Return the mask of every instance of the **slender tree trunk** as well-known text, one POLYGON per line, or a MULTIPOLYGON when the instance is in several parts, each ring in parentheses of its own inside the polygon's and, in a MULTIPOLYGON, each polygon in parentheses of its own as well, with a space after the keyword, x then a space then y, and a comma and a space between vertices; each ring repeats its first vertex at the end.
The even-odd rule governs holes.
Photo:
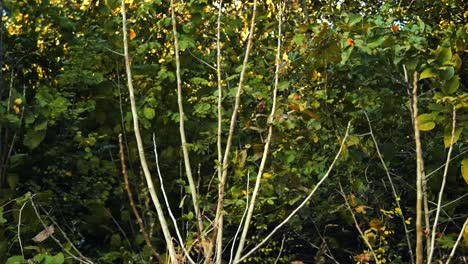
POLYGON ((417 118, 418 114, 418 99, 417 95, 419 74, 416 71, 413 76, 413 90, 412 94, 413 98, 413 109, 414 129, 414 133, 416 148, 416 189, 417 193, 416 206, 416 264, 423 264, 423 233, 422 220, 424 212, 423 211, 423 162, 422 149, 420 137, 420 132, 418 126, 418 122, 417 118))
POLYGON ((161 204, 155 190, 150 170, 149 170, 146 159, 143 145, 143 141, 140 132, 138 114, 135 99, 134 92, 131 69, 130 64, 131 66, 128 49, 127 28, 127 24, 125 6, 125 1, 121 0, 121 10, 123 26, 122 28, 124 49, 125 64, 129 94, 131 104, 131 108, 134 132, 137 143, 138 152, 141 165, 146 181, 147 187, 157 212, 158 218, 167 246, 169 253, 171 263, 175 264, 178 263, 177 259, 177 255, 164 214, 161 204))
POLYGON ((172 23, 174 38, 175 61, 176 65, 177 89, 178 102, 179 114, 179 127, 185 170, 189 185, 192 198, 192 201, 195 213, 198 231, 198 233, 202 241, 202 247, 206 252, 205 245, 205 237, 203 234, 203 220, 200 213, 198 198, 198 194, 195 183, 192 173, 191 168, 190 159, 187 147, 187 142, 185 132, 185 115, 183 106, 182 91, 182 83, 180 71, 179 44, 178 39, 177 24, 175 12, 174 0, 171 0, 171 11, 172 23))

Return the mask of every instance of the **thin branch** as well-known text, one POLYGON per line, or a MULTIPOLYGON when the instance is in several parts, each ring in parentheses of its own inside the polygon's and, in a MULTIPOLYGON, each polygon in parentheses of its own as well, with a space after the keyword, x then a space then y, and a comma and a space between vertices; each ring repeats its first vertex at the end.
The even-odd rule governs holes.
POLYGON ((400 204, 400 198, 397 192, 387 166, 380 151, 380 149, 377 141, 373 132, 372 126, 369 118, 366 112, 364 112, 365 115, 368 122, 369 128, 369 133, 371 136, 375 146, 378 155, 385 172, 389 181, 395 201, 397 205, 397 206, 400 210, 401 214, 399 215, 402 221, 405 232, 406 239, 411 260, 411 263, 414 263, 414 258, 411 241, 410 240, 408 226, 407 228, 405 217, 402 208, 400 204))
POLYGON ((468 217, 465 221, 463 226, 462 227, 456 242, 454 246, 453 247, 448 259, 447 258, 446 264, 449 264, 454 255, 460 241, 463 236, 464 232, 465 234, 465 229, 467 228, 468 224, 468 217))
POLYGON ((158 197, 155 191, 151 173, 148 167, 145 155, 142 138, 140 132, 138 114, 135 99, 130 62, 128 47, 126 18, 125 1, 121 0, 121 6, 123 39, 125 59, 125 64, 129 94, 131 104, 131 108, 135 138, 136 138, 140 162, 146 181, 147 187, 157 212, 158 217, 168 249, 170 257, 172 263, 177 263, 177 255, 167 223, 158 197))
POLYGON ((413 107, 414 133, 416 148, 417 169, 416 176, 417 197, 416 202, 416 264, 423 264, 423 229, 422 225, 423 209, 423 161, 421 141, 420 138, 419 123, 417 118, 418 114, 418 98, 417 94, 418 84, 418 80, 419 76, 417 71, 415 71, 413 77, 413 89, 412 93, 413 99, 413 107))
POLYGON ((21 224, 22 212, 24 208, 27 204, 28 201, 26 201, 21 207, 19 213, 18 220, 17 231, 17 235, 20 248, 21 252, 21 256, 22 255, 24 259, 24 253, 21 238, 20 232, 21 233, 20 227, 21 229, 21 224))
POLYGON ((340 188, 341 194, 345 201, 346 206, 349 212, 350 212, 356 228, 358 231, 361 237, 364 241, 371 253, 376 263, 379 263, 379 261, 372 246, 367 238, 359 225, 358 221, 348 200, 344 191, 342 187, 341 182, 338 183, 340 188))
POLYGON ((191 51, 187 49, 187 50, 191 56, 198 60, 200 62, 204 64, 210 68, 211 69, 217 71, 217 68, 216 68, 207 62, 201 59, 194 55, 191 51))
MULTIPOLYGON (((170 3, 172 22, 174 42, 174 47, 176 68, 177 88, 177 93, 179 113, 179 127, 185 170, 188 181, 197 223, 198 232, 201 237, 203 228, 203 223, 200 212, 199 206, 198 195, 194 179, 192 174, 189 154, 187 146, 187 143, 185 131, 185 115, 183 106, 182 91, 182 85, 180 65, 179 48, 179 44, 177 28, 177 22, 175 12, 175 7, 174 0, 171 0, 170 3)), ((202 236, 202 248, 205 244, 204 241, 206 237, 202 236)))
MULTIPOLYGON (((221 33, 221 18, 223 1, 220 0, 218 8, 217 27, 217 39, 216 43, 217 55, 217 61, 216 70, 217 74, 218 96, 218 104, 217 121, 218 125, 217 130, 217 156, 219 165, 217 170, 218 172, 218 181, 222 181, 222 174, 224 170, 222 162, 223 158, 222 151, 222 95, 221 58, 221 47, 220 43, 221 33)), ((217 262, 220 263, 222 258, 222 251, 221 253, 222 246, 223 232, 217 232, 217 237, 216 241, 217 249, 217 262)), ((219 223, 219 228, 222 229, 222 222, 219 223)), ((233 244, 234 246, 236 241, 234 238, 233 244)), ((232 256, 232 249, 231 251, 231 258, 232 256)), ((245 214, 244 214, 242 218, 243 219, 245 214)), ((237 237, 237 231, 236 234, 237 237)))
POLYGON ((231 249, 230 254, 229 264, 231 264, 233 259, 234 253, 234 249, 236 244, 237 238, 242 228, 242 225, 243 223, 249 207, 249 202, 250 186, 249 188, 250 182, 250 171, 248 171, 247 176, 246 198, 246 206, 240 222, 237 230, 236 231, 231 249))
MULTIPOLYGON (((445 163, 443 164, 437 168, 435 169, 431 172, 427 174, 426 175, 426 180, 429 180, 431 176, 441 169, 445 167, 445 163)), ((450 161, 452 161, 457 158, 461 156, 465 156, 463 155, 468 152, 468 149, 467 149, 465 150, 464 150, 450 159, 450 161)), ((432 209, 431 212, 433 211, 432 209)))
POLYGON ((452 128, 451 133, 450 146, 448 152, 442 181, 438 197, 437 208, 435 217, 432 230, 431 238, 430 253, 428 257, 427 262, 429 264, 431 264, 432 257, 434 252, 435 240, 436 233, 438 221, 440 213, 446 180, 448 172, 449 165, 455 137, 456 121, 456 109, 454 105, 453 107, 452 118, 452 128))
POLYGON ((263 173, 264 169, 267 159, 272 136, 273 132, 273 120, 276 110, 277 93, 278 89, 279 81, 279 69, 281 62, 282 26, 282 6, 280 3, 278 13, 278 29, 277 48, 275 64, 276 64, 275 77, 274 89, 273 94, 273 103, 272 107, 271 112, 268 118, 268 134, 266 139, 263 153, 261 162, 258 171, 255 186, 253 191, 251 200, 248 207, 248 211, 244 225, 243 230, 236 253, 234 260, 234 264, 238 262, 243 250, 246 239, 251 223, 251 218, 252 218, 257 196, 259 192, 260 187, 263 173))
POLYGON ((195 264, 194 260, 191 258, 189 253, 185 247, 185 243, 181 235, 178 227, 176 218, 174 216, 170 206, 164 186, 162 175, 160 170, 159 161, 156 143, 155 137, 155 133, 153 133, 153 144, 155 159, 157 169, 157 173, 160 181, 160 185, 161 191, 163 195, 168 212, 173 223, 180 246, 184 252, 184 253, 186 257, 189 261, 190 263, 195 264))
POLYGON ((274 264, 277 264, 281 256, 284 246, 285 241, 286 239, 286 237, 283 233, 283 237, 281 243, 279 252, 277 258, 275 260, 274 264))
MULTIPOLYGON (((49 235, 60 248, 71 257, 81 263, 90 264, 94 264, 94 263, 86 258, 82 257, 83 258, 76 256, 67 249, 63 247, 61 242, 56 238, 54 234, 50 233, 49 235)), ((33 199, 36 194, 35 194, 28 198, 29 199, 37 217, 40 222, 45 230, 49 229, 48 228, 48 227, 42 218, 33 200, 33 199)), ((78 251, 76 252, 82 256, 80 252, 78 251)), ((70 244, 73 245, 73 243, 70 244)))
MULTIPOLYGON (((217 248, 222 247, 224 212, 223 213, 225 190, 225 185, 227 180, 227 176, 229 163, 230 151, 232 144, 240 103, 240 99, 244 86, 244 82, 249 59, 249 57, 252 46, 256 20, 257 0, 254 0, 252 10, 252 15, 244 58, 240 74, 238 86, 236 94, 234 108, 231 117, 228 136, 222 163, 222 175, 218 187, 218 198, 217 209, 214 222, 214 237, 216 237, 216 244, 221 243, 221 245, 217 245, 217 248), (217 233, 221 231, 221 235, 217 233)), ((213 245, 210 246, 206 255, 207 262, 211 259, 213 245)))
POLYGON ((146 244, 149 248, 152 254, 159 260, 161 260, 159 253, 155 250, 147 233, 144 224, 140 215, 136 207, 136 205, 134 201, 131 189, 129 184, 128 177, 125 160, 124 147, 122 138, 122 134, 119 134, 120 160, 121 161, 122 173, 124 177, 124 187, 127 193, 131 207, 135 216, 137 220, 137 222, 140 228, 140 231, 142 234, 146 244))
POLYGON ((329 176, 343 149, 343 147, 348 137, 351 124, 351 122, 348 122, 346 132, 340 145, 339 151, 337 153, 335 157, 324 176, 322 178, 315 186, 308 196, 302 201, 300 205, 293 210, 281 223, 274 228, 272 232, 268 235, 259 243, 245 255, 239 259, 237 263, 238 263, 244 260, 253 253, 265 244, 281 227, 288 223, 291 218, 296 215, 299 210, 303 208, 312 197, 321 185, 329 176))

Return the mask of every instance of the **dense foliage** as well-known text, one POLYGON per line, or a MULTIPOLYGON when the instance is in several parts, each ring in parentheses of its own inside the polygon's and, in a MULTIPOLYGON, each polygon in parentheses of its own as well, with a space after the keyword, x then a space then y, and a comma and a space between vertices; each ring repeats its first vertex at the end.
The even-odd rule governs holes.
MULTIPOLYGON (((232 243, 257 178, 263 177, 246 244, 247 251, 257 244, 293 211, 326 174, 337 152, 343 150, 331 173, 308 203, 260 249, 247 259, 245 263, 290 263, 297 260, 306 263, 374 263, 364 238, 371 244, 380 263, 412 263, 415 244, 416 157, 411 98, 414 72, 419 73, 419 121, 427 181, 426 189, 431 223, 434 219, 447 156, 451 153, 437 234, 433 261, 446 261, 460 234, 464 235, 452 261, 459 264, 468 253, 468 228, 461 230, 468 215, 468 161, 467 157, 468 123, 468 17, 467 2, 460 0, 424 1, 352 1, 258 1, 253 45, 248 62, 229 162, 224 212, 224 262, 229 262, 232 243), (279 8, 284 3, 277 105, 273 120, 268 119, 273 104, 279 8), (274 128, 264 172, 257 176, 270 124, 274 128), (349 121, 352 127, 342 146, 349 121), (456 113, 454 137, 452 131, 454 108, 456 113)), ((96 263, 152 263, 156 261, 141 231, 126 192, 119 151, 118 135, 123 134, 130 188, 147 233, 155 250, 166 259, 166 246, 141 169, 132 121, 123 54, 121 4, 118 0, 2 0, 0 108, 0 263, 77 263, 70 255, 92 259, 96 263), (49 225, 55 226, 55 232, 46 232, 49 225)), ((126 0, 133 82, 144 146, 158 194, 162 196, 157 171, 161 171, 170 205, 193 258, 201 261, 202 251, 181 149, 174 40, 169 0, 126 0), (157 145, 159 162, 153 156, 157 145)), ((175 3, 180 56, 183 101, 188 148, 203 220, 215 218, 218 194, 217 155, 218 98, 216 36, 218 1, 192 0, 175 3)), ((223 148, 226 143, 248 37, 253 1, 227 1, 223 6, 221 18, 222 124, 223 148)))

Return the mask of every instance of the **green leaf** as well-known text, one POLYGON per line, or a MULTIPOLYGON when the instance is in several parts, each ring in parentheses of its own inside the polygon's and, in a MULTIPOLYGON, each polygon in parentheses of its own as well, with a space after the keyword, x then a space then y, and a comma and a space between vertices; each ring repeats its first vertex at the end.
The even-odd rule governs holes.
POLYGON ((64 262, 64 256, 61 252, 54 256, 45 256, 45 259, 44 264, 63 264, 64 262))
POLYGON ((279 91, 283 91, 287 89, 288 89, 289 85, 289 81, 283 81, 278 84, 278 89, 279 91))
POLYGON ((452 56, 452 52, 450 47, 446 48, 439 47, 436 52, 436 60, 439 65, 449 65, 451 64, 452 56))
POLYGON ((144 116, 146 119, 150 119, 150 120, 154 118, 155 116, 155 110, 152 108, 148 107, 144 107, 143 112, 144 116))
POLYGON ((418 125, 418 129, 422 131, 428 131, 432 130, 435 126, 434 118, 433 114, 422 114, 417 117, 418 125))
POLYGON ((21 264, 25 263, 25 260, 23 256, 13 256, 9 258, 8 258, 6 262, 6 264, 21 264))
POLYGON ((421 74, 419 80, 425 79, 428 78, 432 78, 437 76, 437 72, 432 68, 426 68, 421 74))
POLYGON ((345 50, 341 52, 341 64, 345 64, 348 60, 350 57, 354 48, 355 47, 349 47, 345 48, 345 50))
POLYGON ((442 88, 443 92, 447 94, 452 94, 458 90, 460 83, 460 79, 458 75, 454 75, 449 81, 448 80, 442 88))
POLYGON ((383 36, 374 41, 367 44, 368 47, 371 48, 375 48, 383 44, 385 40, 385 39, 383 36))
POLYGON ((454 76, 455 72, 454 68, 452 67, 443 67, 439 74, 442 79, 447 80, 451 79, 454 76))
MULTIPOLYGON (((445 148, 446 148, 450 147, 451 143, 452 131, 452 127, 451 125, 447 125, 444 130, 444 144, 445 148)), ((457 128, 459 129, 455 129, 455 133, 453 141, 453 144, 455 144, 458 140, 463 129, 461 128, 457 128)))
POLYGON ((24 136, 23 144, 32 150, 38 147, 41 142, 45 139, 46 133, 47 130, 42 130, 38 131, 32 130, 28 130, 26 133, 25 138, 24 136))
POLYGON ((464 159, 461 163, 462 164, 461 167, 461 172, 464 179, 467 184, 468 184, 468 159, 464 159))
POLYGON ((352 26, 358 23, 362 20, 362 16, 357 14, 352 14, 349 16, 349 20, 348 25, 351 26, 352 26))

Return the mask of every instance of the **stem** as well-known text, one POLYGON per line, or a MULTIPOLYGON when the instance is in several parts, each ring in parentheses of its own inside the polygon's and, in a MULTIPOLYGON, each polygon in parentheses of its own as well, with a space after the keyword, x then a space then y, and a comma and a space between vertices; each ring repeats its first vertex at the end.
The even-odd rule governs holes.
MULTIPOLYGON (((255 27, 257 3, 257 0, 254 0, 253 4, 251 21, 244 58, 240 75, 237 92, 236 92, 234 109, 231 117, 228 136, 222 164, 222 173, 220 181, 218 185, 218 200, 216 214, 214 222, 214 233, 217 238, 217 243, 221 241, 221 245, 217 245, 217 248, 222 247, 223 225, 223 212, 225 191, 229 162, 229 156, 235 130, 237 117, 240 105, 240 97, 242 93, 250 51, 252 46, 255 27), (221 235, 217 233, 221 231, 221 235)), ((208 261, 211 257, 211 248, 206 256, 208 261)))
POLYGON ((455 253, 456 249, 457 248, 460 241, 462 237, 465 232, 466 227, 467 229, 468 221, 468 217, 465 221, 463 226, 462 227, 461 232, 460 232, 456 242, 454 246, 453 247, 448 259, 447 258, 446 264, 449 264, 455 253))
POLYGON ((281 49, 282 27, 282 7, 280 3, 278 13, 278 32, 277 45, 276 60, 275 79, 273 95, 273 103, 272 107, 271 112, 268 118, 268 134, 266 139, 263 153, 262 158, 258 172, 255 185, 249 205, 248 210, 244 224, 243 230, 241 236, 234 260, 234 263, 238 263, 242 253, 245 243, 249 228, 251 224, 251 220, 255 206, 257 196, 259 192, 260 187, 263 173, 266 162, 268 155, 270 145, 273 132, 273 121, 276 110, 277 93, 278 89, 279 77, 279 71, 281 63, 281 49))
POLYGON ((419 123, 417 119, 418 113, 418 99, 417 92, 418 73, 419 72, 415 71, 413 77, 413 90, 412 94, 413 98, 413 107, 414 133, 415 139, 417 160, 416 165, 417 165, 416 180, 417 197, 416 202, 416 264, 423 264, 423 230, 422 226, 423 208, 423 165, 422 148, 420 138, 420 132, 418 127, 419 123))
POLYGON ((430 264, 431 262, 434 250, 435 243, 435 239, 439 216, 442 205, 442 200, 447 177, 448 169, 450 163, 451 155, 453 148, 454 140, 455 136, 456 122, 456 109, 454 105, 453 107, 452 120, 452 125, 450 145, 447 156, 446 164, 445 165, 443 177, 440 190, 439 193, 436 213, 433 225, 431 237, 431 242, 430 246, 429 251, 430 252, 426 263, 430 264))
POLYGON ((124 53, 128 87, 130 100, 134 131, 141 165, 152 201, 156 209, 159 221, 169 252, 170 259, 173 264, 177 263, 177 256, 166 220, 158 197, 155 191, 151 173, 148 167, 145 155, 142 138, 140 133, 139 124, 139 120, 136 105, 131 71, 130 64, 130 60, 128 48, 127 31, 126 20, 125 1, 121 0, 121 10, 123 26, 122 28, 123 34, 124 53))
POLYGON ((176 68, 177 87, 177 91, 179 114, 179 126, 182 149, 183 153, 183 157, 186 175, 188 180, 194 208, 195 214, 197 221, 198 232, 202 239, 202 245, 205 245, 204 241, 204 237, 202 235, 203 227, 203 222, 201 216, 199 207, 198 196, 196 186, 193 177, 191 169, 190 159, 187 147, 187 143, 185 131, 185 127, 184 123, 185 115, 183 106, 181 77, 180 70, 180 66, 179 47, 177 27, 176 17, 175 13, 174 0, 170 0, 171 8, 172 23, 174 39, 174 45, 176 68))
MULTIPOLYGON (((223 168, 223 164, 221 163, 223 158, 222 151, 222 98, 221 59, 221 55, 220 40, 222 5, 223 1, 220 0, 218 8, 217 27, 217 40, 216 44, 217 52, 217 61, 216 70, 217 74, 218 96, 218 114, 217 141, 217 145, 218 169, 218 179, 220 182, 222 178, 223 168)), ((223 232, 217 232, 216 245, 216 263, 221 264, 222 256, 222 246, 223 232)), ((221 220, 219 223, 219 229, 222 230, 223 228, 223 223, 221 220)), ((233 243, 235 244, 235 239, 233 243)))

